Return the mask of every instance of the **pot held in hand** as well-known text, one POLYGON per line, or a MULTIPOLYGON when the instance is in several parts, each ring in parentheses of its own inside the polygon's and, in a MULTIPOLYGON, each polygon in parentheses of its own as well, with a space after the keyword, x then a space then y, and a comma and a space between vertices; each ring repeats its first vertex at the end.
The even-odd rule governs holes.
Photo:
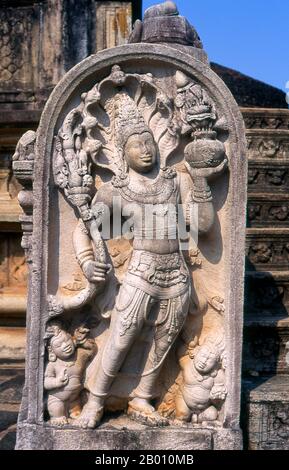
POLYGON ((224 160, 225 156, 225 146, 221 141, 217 140, 215 136, 211 135, 210 136, 206 135, 206 136, 201 138, 197 137, 190 143, 186 146, 185 151, 185 159, 188 164, 193 168, 204 168, 217 167, 224 160))

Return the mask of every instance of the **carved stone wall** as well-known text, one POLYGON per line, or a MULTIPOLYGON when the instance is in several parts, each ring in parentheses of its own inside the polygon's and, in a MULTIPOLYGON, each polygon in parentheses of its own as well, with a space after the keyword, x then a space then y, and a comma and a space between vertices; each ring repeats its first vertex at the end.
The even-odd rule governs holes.
POLYGON ((289 412, 288 389, 288 376, 280 374, 272 377, 262 383, 262 380, 259 380, 257 388, 253 380, 246 382, 248 399, 248 405, 246 418, 249 423, 248 429, 249 447, 252 450, 288 450, 289 432, 289 412))
POLYGON ((248 195, 247 218, 247 293, 246 318, 251 321, 259 310, 266 316, 270 315, 271 320, 284 319, 288 314, 289 301, 288 294, 288 240, 289 202, 288 197, 289 159, 289 110, 282 110, 242 109, 247 129, 248 153, 248 195))
MULTIPOLYGON (((125 14, 139 17, 140 1, 129 2, 82 0, 46 0, 42 1, 18 0, 0 3, 0 46, 1 50, 0 69, 0 240, 0 325, 15 326, 24 325, 26 304, 24 252, 20 247, 20 226, 18 219, 21 210, 17 201, 19 186, 11 174, 11 158, 18 140, 26 130, 37 127, 43 105, 50 92, 66 70, 91 53, 123 42, 131 27, 130 20, 125 14)), ((289 111, 277 109, 243 108, 249 148, 248 195, 247 268, 247 292, 245 309, 244 384, 251 375, 248 399, 250 410, 247 420, 255 437, 250 436, 250 442, 267 442, 266 419, 261 417, 270 415, 275 405, 264 403, 271 389, 273 399, 284 401, 284 394, 276 398, 282 380, 282 387, 288 391, 288 367, 287 359, 289 332, 288 310, 289 304, 288 240, 289 202, 288 194, 289 184, 289 111), (275 386, 270 383, 264 388, 255 388, 261 380, 277 374, 275 386), (262 418, 262 429, 257 423, 262 418)), ((69 291, 77 290, 79 282, 76 272, 74 282, 64 286, 69 291)), ((278 432, 274 437, 272 446, 276 448, 281 443, 278 432)), ((118 264, 121 253, 115 253, 115 259, 118 264)), ((278 418, 281 426, 286 427, 282 419, 278 418)))
POLYGON ((249 447, 253 449, 288 449, 288 410, 289 364, 288 350, 289 346, 289 259, 288 255, 289 213, 288 187, 289 181, 289 110, 243 109, 243 113, 247 130, 249 168, 248 173, 247 246, 246 289, 243 370, 244 389, 247 405, 247 420, 244 426, 248 429, 249 447))
POLYGON ((167 2, 146 11, 140 34, 140 21, 136 26, 130 44, 104 50, 85 59, 67 73, 53 91, 42 114, 35 144, 28 148, 36 134, 28 131, 18 142, 13 159, 13 172, 26 187, 20 204, 27 209, 33 181, 33 234, 30 238, 25 222, 23 239, 30 267, 29 287, 27 371, 17 435, 17 448, 75 448, 75 434, 71 427, 79 427, 77 448, 91 449, 96 447, 134 449, 136 445, 142 449, 166 449, 179 439, 178 448, 198 448, 201 437, 211 433, 210 448, 241 448, 242 438, 239 427, 241 364, 246 185, 247 168, 244 126, 237 104, 223 82, 211 70, 197 34, 184 17, 178 16, 175 4, 167 2), (133 202, 137 207, 133 217, 131 255, 126 268, 122 266, 126 259, 116 259, 123 249, 118 235, 107 245, 102 214, 120 200, 123 217, 133 202), (181 232, 171 233, 174 226, 169 211, 183 201, 186 226, 192 210, 197 204, 200 240, 194 239, 194 251, 181 245, 181 232), (122 411, 119 416, 112 415, 112 438, 105 441, 106 422, 101 419, 108 411, 122 411), (154 443, 148 441, 143 428, 137 429, 128 419, 153 428, 154 443), (142 211, 151 206, 153 229, 144 221, 142 211), (127 428, 125 445, 119 427, 124 421, 127 428), (160 222, 167 220, 164 236, 159 232, 160 222), (46 424, 56 432, 46 439, 46 424), (58 390, 68 391, 67 398, 58 397, 58 390), (173 38, 168 35, 169 27, 176 25, 173 38), (98 430, 91 439, 90 430, 98 426, 98 430), (188 432, 179 430, 188 422, 188 432), (169 432, 160 430, 164 426, 169 426, 169 432))

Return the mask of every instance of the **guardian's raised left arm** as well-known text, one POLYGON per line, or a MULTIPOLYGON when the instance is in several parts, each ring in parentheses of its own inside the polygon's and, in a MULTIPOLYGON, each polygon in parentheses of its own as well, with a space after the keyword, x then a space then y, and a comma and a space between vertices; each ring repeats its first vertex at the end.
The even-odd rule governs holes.
POLYGON ((212 201, 211 189, 208 183, 209 177, 220 174, 223 172, 227 165, 227 159, 225 159, 216 167, 198 168, 194 168, 186 162, 185 164, 191 179, 192 186, 185 199, 186 209, 186 221, 189 226, 190 222, 190 209, 192 204, 198 204, 198 230, 199 234, 207 233, 213 225, 215 216, 212 201))

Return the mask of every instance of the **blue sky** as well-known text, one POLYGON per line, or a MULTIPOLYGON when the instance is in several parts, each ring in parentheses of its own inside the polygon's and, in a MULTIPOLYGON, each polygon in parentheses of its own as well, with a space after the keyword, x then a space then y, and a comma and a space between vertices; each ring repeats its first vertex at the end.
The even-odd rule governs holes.
MULTIPOLYGON (((289 0, 176 0, 181 15, 185 16, 197 30, 202 40, 210 60, 237 70, 245 74, 277 87, 285 91, 286 84, 289 80, 289 0)), ((157 0, 143 0, 143 10, 154 4, 161 3, 157 0)))

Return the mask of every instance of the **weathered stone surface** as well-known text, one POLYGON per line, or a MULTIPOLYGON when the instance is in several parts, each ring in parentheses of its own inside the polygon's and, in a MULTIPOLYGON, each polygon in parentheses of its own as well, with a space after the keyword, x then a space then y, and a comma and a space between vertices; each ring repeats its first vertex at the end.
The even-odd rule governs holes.
POLYGON ((264 134, 275 129, 284 130, 289 130, 289 114, 288 109, 281 109, 277 106, 268 106, 268 108, 242 108, 242 112, 244 119, 245 124, 247 129, 264 129, 264 134), (269 109, 271 108, 277 108, 275 109, 269 109))
POLYGON ((5 410, 5 405, 19 405, 21 400, 23 386, 24 384, 24 370, 23 363, 17 364, 16 362, 8 364, 3 364, 1 361, 0 376, 1 380, 0 391, 0 403, 1 409, 5 410))
POLYGON ((4 405, 0 406, 0 434, 12 425, 16 423, 17 419, 18 411, 18 405, 16 405, 16 407, 12 405, 6 405, 4 409, 2 409, 4 405))
POLYGON ((16 438, 16 424, 14 424, 4 431, 0 433, 0 450, 12 450, 15 448, 16 438))
POLYGON ((146 448, 154 442, 155 448, 234 448, 242 446, 239 425, 241 344, 244 258, 244 233, 246 186, 246 168, 244 126, 236 104, 226 87, 211 70, 204 56, 198 61, 197 48, 181 45, 172 46, 140 43, 103 51, 83 61, 71 70, 56 87, 43 112, 35 143, 27 132, 19 142, 14 158, 15 175, 27 186, 21 202, 25 211, 23 244, 30 267, 26 378, 20 415, 17 448, 78 448, 106 443, 107 448, 146 448), (106 202, 113 195, 120 195, 122 208, 127 208, 127 201, 137 203, 140 208, 152 203, 155 222, 168 219, 168 206, 183 201, 186 213, 197 205, 200 237, 194 250, 183 256, 178 238, 137 235, 142 217, 134 216, 134 241, 132 247, 125 241, 102 239, 97 225, 106 202), (110 430, 106 421, 95 431, 89 430, 102 422, 102 412, 127 410, 128 417, 151 426, 136 425, 122 416, 119 425, 126 419, 126 430, 110 430), (192 280, 197 297, 190 297, 192 280), (33 179, 33 205, 30 196, 33 179), (189 426, 174 426, 191 421, 189 426), (115 268, 107 274, 110 263, 115 268), (109 181, 107 172, 115 176, 109 181), (81 432, 74 427, 88 428, 81 432), (33 206, 33 232, 31 215, 33 206))
MULTIPOLYGON (((108 2, 96 1, 95 21, 96 25, 96 44, 94 50, 94 52, 119 45, 125 44, 131 32, 132 26, 132 8, 135 8, 131 2, 118 2, 112 1, 108 2)), ((88 54, 85 54, 86 57, 88 54)))
POLYGON ((189 45, 198 48, 202 49, 202 44, 198 35, 194 28, 189 23, 185 17, 180 16, 177 7, 175 3, 171 1, 167 1, 161 4, 155 5, 147 9, 142 23, 138 19, 134 27, 134 31, 130 37, 130 42, 134 43, 138 42, 151 43, 169 43, 189 45))
POLYGON ((236 99, 240 106, 248 108, 255 108, 256 111, 260 113, 267 112, 267 109, 276 109, 276 113, 280 108, 285 110, 288 106, 286 102, 286 95, 284 91, 265 83, 255 79, 223 65, 212 63, 211 65, 213 70, 222 78, 236 99))
MULTIPOLYGON (((262 228, 270 227, 274 224, 275 228, 282 227, 282 232, 281 234, 287 235, 283 230, 287 228, 289 220, 289 214, 288 195, 276 194, 272 194, 269 201, 267 194, 261 194, 255 194, 249 195, 248 206, 248 226, 253 228, 258 227, 262 228)), ((283 249, 279 254, 283 254, 283 249)), ((249 237, 251 232, 249 231, 249 237)), ((286 252, 285 248, 284 255, 286 252)))
MULTIPOLYGON (((288 338, 288 272, 284 270, 286 262, 286 247, 282 242, 281 251, 283 271, 267 272, 267 268, 273 268, 262 261, 256 268, 266 270, 264 274, 257 272, 251 291, 247 314, 245 336, 247 344, 245 350, 245 370, 255 374, 282 372, 286 371, 286 345, 288 338)), ((271 227, 274 223, 282 230, 287 223, 286 212, 287 195, 289 182, 286 159, 280 159, 280 149, 271 159, 270 154, 274 153, 274 146, 262 145, 261 149, 266 158, 261 159, 257 139, 254 139, 253 150, 256 156, 249 161, 249 190, 254 192, 250 195, 249 212, 253 217, 250 222, 253 228, 271 227), (260 197, 260 193, 265 193, 265 197, 260 197)), ((286 107, 284 93, 267 87, 263 84, 253 83, 251 79, 228 69, 212 64, 212 68, 223 78, 240 104, 246 105, 286 107)), ((288 132, 288 110, 243 109, 247 129, 256 129, 260 145, 260 138, 281 142, 288 132), (282 130, 282 134, 273 131, 282 130)), ((18 135, 30 127, 29 120, 34 126, 39 118, 39 111, 20 110, 11 112, 7 110, 1 114, 1 158, 8 153, 12 155, 18 135), (6 123, 19 123, 23 129, 7 129, 6 123)), ((25 307, 24 296, 15 297, 15 292, 8 294, 5 289, 0 299, 0 309, 5 312, 5 318, 2 313, 2 321, 11 324, 23 324, 25 307)), ((278 243, 272 247, 276 256, 280 251, 279 234, 270 230, 267 234, 255 232, 249 235, 248 244, 256 239, 266 243, 266 236, 271 236, 270 245, 272 240, 278 243)), ((2 230, 20 230, 16 221, 18 207, 15 203, 15 214, 2 212, 1 226, 2 230)), ((8 93, 4 97, 18 102, 18 107, 24 104, 26 108, 30 101, 25 101, 28 95, 18 92, 18 94, 8 93)), ((6 161, 4 163, 4 186, 9 179, 9 194, 15 197, 17 188, 11 186, 11 172, 7 173, 6 161)), ((75 45, 75 38, 83 37, 79 22, 70 35, 71 43, 75 45)), ((76 274, 76 280, 67 283, 67 292, 81 284, 76 274)), ((4 344, 5 356, 15 345, 18 349, 18 341, 14 343, 13 337, 8 346, 4 344)), ((267 249, 259 246, 257 252, 257 257, 263 260, 267 249)), ((9 273, 7 267, 9 263, 4 262, 5 283, 9 273)), ((74 49, 75 53, 88 52, 85 48, 74 49)), ((3 205, 0 204, 0 209, 7 208, 6 198, 3 205)), ((121 261, 119 254, 116 254, 116 264, 121 261)), ((110 2, 98 2, 106 7, 110 2)), ((83 2, 75 2, 77 7, 83 2)), ((3 197, 7 197, 6 189, 3 197)), ((69 58, 73 57, 70 50, 69 58)), ((36 14, 33 20, 37 20, 36 14)), ((82 44, 88 43, 82 40, 82 44)), ((15 238, 19 239, 19 233, 15 238)), ((10 208, 12 209, 12 198, 10 208)))
POLYGON ((243 363, 243 378, 244 388, 249 390, 246 396, 247 414, 244 418, 248 444, 251 449, 286 449, 288 442, 288 423, 288 384, 289 358, 288 354, 289 328, 288 314, 289 310, 289 279, 287 249, 288 228, 287 205, 288 181, 289 169, 287 161, 289 128, 288 126, 289 114, 288 110, 243 109, 243 113, 247 129, 249 149, 248 200, 247 258, 246 275, 245 318, 243 363))
POLYGON ((247 231, 247 246, 248 268, 253 265, 257 271, 288 271, 288 237, 289 233, 288 228, 283 226, 286 224, 286 206, 281 206, 271 201, 269 210, 271 227, 264 227, 265 223, 262 229, 258 228, 249 228, 247 231), (275 218, 279 219, 280 224, 277 227, 275 223, 275 218))
MULTIPOLYGON (((20 246, 20 230, 19 217, 21 210, 17 198, 20 187, 11 171, 11 160, 19 137, 27 130, 36 128, 45 103, 53 88, 67 70, 86 57, 97 50, 125 43, 131 31, 132 19, 140 10, 140 1, 133 2, 82 0, 43 0, 45 1, 1 2, 0 9, 0 45, 1 49, 0 66, 0 97, 1 101, 0 120, 0 220, 1 246, 3 241, 5 249, 9 247, 9 257, 16 259, 19 264, 24 261, 24 252, 20 246), (16 238, 18 243, 9 243, 16 238)), ((27 293, 26 286, 19 285, 19 290, 14 284, 10 286, 3 285, 0 272, 0 315, 1 325, 18 326, 25 326, 26 300, 27 293)), ((9 271, 5 257, 2 264, 2 254, 1 252, 0 271, 5 271, 5 276, 9 271)))
POLYGON ((288 317, 284 319, 267 318, 267 323, 265 316, 245 321, 244 338, 244 363, 243 367, 244 373, 254 375, 273 374, 285 374, 289 372, 288 350, 289 332, 288 325, 289 327, 288 317))
POLYGON ((131 28, 132 7, 131 2, 106 2, 87 0, 46 0, 42 2, 19 2, 14 5, 10 6, 5 3, 0 8, 0 23, 1 27, 0 40, 2 53, 0 61, 1 68, 0 77, 0 96, 3 108, 9 109, 13 106, 17 109, 34 110, 41 109, 53 88, 67 70, 81 60, 97 50, 123 43, 128 38, 131 28))
POLYGON ((270 378, 260 378, 259 381, 248 381, 246 385, 247 391, 247 402, 248 432, 249 448, 253 450, 289 450, 289 399, 288 395, 289 379, 289 375, 280 375, 270 378))
MULTIPOLYGON (((23 361, 23 363, 25 359, 26 337, 26 332, 24 328, 10 327, 0 327, 0 361, 23 361)), ((20 307, 22 307, 21 303, 17 297, 15 303, 20 303, 20 307)), ((15 305, 12 305, 14 312, 15 305)), ((23 307, 26 308, 26 302, 23 307)), ((16 306, 19 308, 19 305, 16 306)), ((14 299, 15 302, 15 296, 14 299)))
POLYGON ((16 426, 24 381, 24 371, 23 366, 16 362, 8 364, 1 361, 0 366, 0 450, 13 450, 16 442, 16 426))

